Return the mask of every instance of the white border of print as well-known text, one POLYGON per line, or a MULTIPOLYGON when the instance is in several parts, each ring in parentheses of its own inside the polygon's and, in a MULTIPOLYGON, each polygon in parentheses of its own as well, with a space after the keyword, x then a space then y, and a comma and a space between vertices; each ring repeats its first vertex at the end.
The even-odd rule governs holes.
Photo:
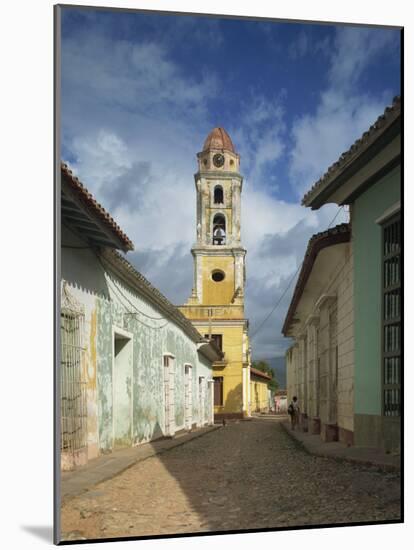
MULTIPOLYGON (((2 180, 2 337, 2 442, 2 527, 1 538, 3 546, 9 549, 51 545, 52 540, 53 388, 53 280, 52 271, 53 227, 53 0, 21 0, 4 4, 2 11, 4 24, 0 36, 2 56, 2 180)), ((245 0, 168 0, 74 1, 70 4, 254 16, 395 25, 405 25, 405 52, 413 51, 414 21, 410 17, 406 0, 377 1, 373 10, 373 3, 356 0, 329 3, 324 0, 272 3, 267 0, 257 0, 253 3, 245 0)), ((302 547, 323 549, 360 547, 391 548, 413 537, 412 505, 412 469, 408 468, 413 442, 406 436, 406 525, 392 525, 295 531, 193 538, 111 543, 111 549, 126 548, 126 544, 141 548, 186 548, 197 544, 199 548, 249 547, 253 544, 269 547, 302 547)), ((414 128, 412 117, 413 70, 405 73, 406 152, 412 144, 408 129, 414 128)), ((406 188, 405 209, 414 202, 413 167, 407 165, 405 175, 406 188)), ((406 245, 406 281, 414 279, 410 250, 406 245)), ((414 310, 412 287, 406 287, 406 312, 414 310)), ((407 244, 413 233, 414 216, 406 216, 407 244)), ((406 369, 405 388, 414 387, 413 369, 406 369)), ((413 363, 406 345, 406 365, 413 363)), ((406 70, 412 60, 407 54, 406 70)), ((404 425, 411 426, 408 416, 404 425)), ((407 318, 406 331, 410 326, 407 318)))

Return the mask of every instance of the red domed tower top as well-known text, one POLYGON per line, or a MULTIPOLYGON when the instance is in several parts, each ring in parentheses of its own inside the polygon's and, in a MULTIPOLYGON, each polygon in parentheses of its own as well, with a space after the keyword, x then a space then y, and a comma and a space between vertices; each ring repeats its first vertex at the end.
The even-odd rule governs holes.
POLYGON ((227 150, 236 153, 231 139, 225 129, 220 127, 215 127, 209 134, 204 142, 203 151, 206 151, 212 149, 218 149, 227 150))

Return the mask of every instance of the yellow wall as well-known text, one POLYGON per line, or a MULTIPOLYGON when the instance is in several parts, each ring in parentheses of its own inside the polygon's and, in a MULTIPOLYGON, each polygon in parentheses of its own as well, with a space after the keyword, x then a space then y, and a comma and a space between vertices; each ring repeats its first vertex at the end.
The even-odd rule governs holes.
MULTIPOLYGON (((223 351, 225 355, 224 367, 213 367, 213 377, 218 376, 223 377, 223 400, 224 406, 218 406, 214 407, 215 414, 220 413, 242 413, 243 397, 243 360, 242 356, 243 326, 211 326, 211 334, 223 334, 223 351)), ((197 327, 200 332, 203 336, 209 334, 209 325, 203 327, 197 327)))
POLYGON ((262 381, 251 374, 250 388, 251 404, 251 408, 252 412, 263 412, 268 410, 268 384, 264 381, 262 381))
POLYGON ((203 296, 203 305, 222 305, 230 303, 235 291, 234 276, 234 260, 233 256, 218 256, 214 257, 208 256, 201 257, 203 276, 203 286, 202 290, 203 296), (216 269, 222 270, 225 274, 225 279, 220 282, 213 281, 211 275, 213 270, 216 269))
POLYGON ((225 305, 223 306, 219 305, 214 307, 206 306, 190 305, 188 304, 183 306, 178 306, 181 312, 190 320, 204 320, 206 323, 210 316, 214 319, 222 318, 227 320, 231 319, 235 319, 239 320, 244 318, 244 305, 225 305))

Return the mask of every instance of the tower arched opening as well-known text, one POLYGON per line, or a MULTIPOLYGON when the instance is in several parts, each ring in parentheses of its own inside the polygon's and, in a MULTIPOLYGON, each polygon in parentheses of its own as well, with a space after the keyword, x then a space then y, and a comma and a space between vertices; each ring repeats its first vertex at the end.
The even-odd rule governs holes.
POLYGON ((214 189, 214 204, 223 204, 224 202, 224 198, 223 189, 221 185, 216 185, 214 189))
POLYGON ((223 214, 215 214, 213 221, 213 245, 222 245, 226 244, 226 222, 225 218, 223 214))

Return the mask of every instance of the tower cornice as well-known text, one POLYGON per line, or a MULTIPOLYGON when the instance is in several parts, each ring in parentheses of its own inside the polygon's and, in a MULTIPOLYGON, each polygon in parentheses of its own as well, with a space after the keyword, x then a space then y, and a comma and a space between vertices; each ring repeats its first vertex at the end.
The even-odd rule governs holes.
POLYGON ((229 256, 230 254, 234 256, 244 256, 247 254, 247 250, 243 247, 223 246, 218 247, 214 245, 204 245, 202 246, 194 245, 191 250, 192 254, 194 255, 196 254, 202 256, 229 256))
POLYGON ((225 171, 199 171, 194 174, 195 181, 201 178, 214 179, 238 179, 242 184, 243 180, 243 176, 237 172, 225 171))

